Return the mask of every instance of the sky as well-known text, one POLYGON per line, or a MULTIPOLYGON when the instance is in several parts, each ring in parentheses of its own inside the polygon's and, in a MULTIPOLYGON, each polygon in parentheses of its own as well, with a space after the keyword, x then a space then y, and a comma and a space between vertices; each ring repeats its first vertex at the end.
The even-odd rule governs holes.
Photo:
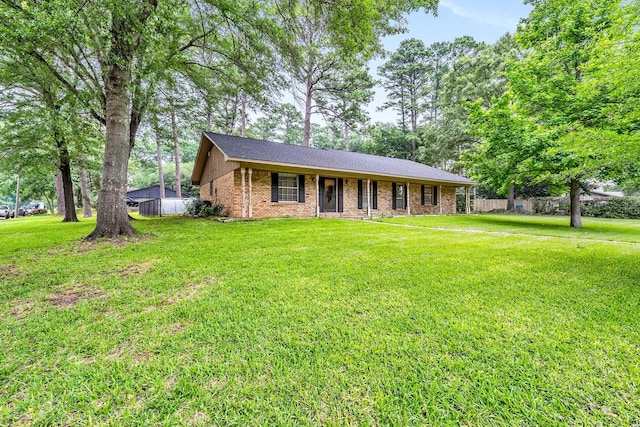
MULTIPOLYGON (((507 32, 514 33, 521 18, 528 16, 531 9, 530 5, 524 5, 521 0, 440 0, 437 17, 422 11, 413 13, 407 16, 407 23, 408 32, 383 38, 383 45, 387 51, 395 51, 402 40, 409 38, 419 38, 427 45, 440 41, 451 41, 458 37, 468 35, 479 41, 494 43, 507 32)), ((396 113, 391 110, 380 112, 376 109, 383 104, 385 99, 384 91, 378 87, 373 101, 368 108, 372 122, 389 122, 394 123, 397 119, 396 113)), ((371 74, 377 79, 377 68, 384 63, 386 59, 374 59, 369 65, 371 74)))

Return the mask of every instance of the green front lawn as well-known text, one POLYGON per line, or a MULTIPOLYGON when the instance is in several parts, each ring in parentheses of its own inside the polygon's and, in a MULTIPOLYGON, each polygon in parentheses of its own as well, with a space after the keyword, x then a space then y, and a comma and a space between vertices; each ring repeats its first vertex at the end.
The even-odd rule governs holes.
POLYGON ((145 234, 142 239, 116 245, 84 243, 78 239, 93 229, 92 221, 63 225, 57 217, 26 218, 0 222, 0 425, 489 425, 633 425, 640 421, 640 221, 585 220, 586 230, 579 232, 555 225, 555 217, 485 216, 391 218, 408 226, 368 221, 318 220, 280 220, 228 223, 170 218, 136 221, 136 227, 145 234), (460 231, 469 228, 499 233, 460 231))
POLYGON ((514 234, 521 234, 601 240, 615 240, 640 243, 640 221, 582 217, 583 227, 578 229, 569 227, 569 217, 564 216, 533 216, 509 214, 476 214, 463 216, 434 216, 412 217, 396 217, 379 219, 378 221, 424 227, 460 230, 500 232, 514 234))

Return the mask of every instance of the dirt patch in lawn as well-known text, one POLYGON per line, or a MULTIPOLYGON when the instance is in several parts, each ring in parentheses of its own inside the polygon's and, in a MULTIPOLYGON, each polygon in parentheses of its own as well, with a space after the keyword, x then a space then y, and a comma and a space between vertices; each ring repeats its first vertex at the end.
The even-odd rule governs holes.
POLYGON ((84 286, 77 286, 52 294, 47 297, 47 302, 56 307, 62 308, 74 306, 79 300, 105 297, 105 293, 99 290, 91 289, 84 286))
POLYGON ((23 321, 27 315, 31 314, 34 310, 34 306, 33 302, 24 300, 17 300, 12 302, 8 314, 15 317, 20 321, 23 321))
POLYGON ((212 276, 207 279, 201 282, 187 284, 182 288, 178 290, 175 294, 168 297, 166 302, 170 305, 174 305, 183 300, 192 299, 196 297, 203 289, 207 288, 217 281, 217 277, 212 276))
POLYGON ((5 279, 11 278, 15 278, 20 276, 20 267, 16 265, 0 265, 0 280, 5 279))
POLYGON ((152 266, 156 263, 156 260, 148 260, 143 262, 127 266, 121 269, 116 270, 111 274, 116 274, 122 277, 129 277, 138 276, 144 274, 150 270, 152 266))

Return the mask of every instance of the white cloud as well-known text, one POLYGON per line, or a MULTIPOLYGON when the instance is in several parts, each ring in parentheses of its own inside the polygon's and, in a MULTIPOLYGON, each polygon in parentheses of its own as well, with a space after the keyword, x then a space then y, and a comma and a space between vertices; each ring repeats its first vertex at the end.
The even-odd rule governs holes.
POLYGON ((469 7, 459 5, 449 0, 442 0, 439 4, 440 6, 450 10, 453 13, 458 16, 471 19, 477 22, 499 27, 514 31, 519 21, 519 17, 512 16, 504 13, 494 12, 483 12, 469 8, 469 7))

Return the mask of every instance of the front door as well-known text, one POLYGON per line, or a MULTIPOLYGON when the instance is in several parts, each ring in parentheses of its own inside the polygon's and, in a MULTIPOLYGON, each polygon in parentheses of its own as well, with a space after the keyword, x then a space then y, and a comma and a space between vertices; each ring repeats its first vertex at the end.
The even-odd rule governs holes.
POLYGON ((337 208, 337 201, 336 180, 332 178, 324 178, 324 195, 323 193, 324 200, 324 212, 336 212, 337 208))

